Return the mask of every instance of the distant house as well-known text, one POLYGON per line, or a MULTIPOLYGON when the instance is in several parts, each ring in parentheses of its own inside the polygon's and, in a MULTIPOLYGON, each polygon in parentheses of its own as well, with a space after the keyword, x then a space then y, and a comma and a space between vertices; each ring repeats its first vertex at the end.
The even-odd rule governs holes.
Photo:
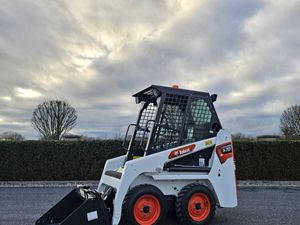
POLYGON ((72 134, 68 133, 70 134, 66 134, 62 136, 62 140, 72 141, 77 140, 79 140, 83 137, 80 135, 72 134))
POLYGON ((263 135, 261 136, 257 136, 257 141, 277 141, 280 137, 281 136, 275 135, 263 135))

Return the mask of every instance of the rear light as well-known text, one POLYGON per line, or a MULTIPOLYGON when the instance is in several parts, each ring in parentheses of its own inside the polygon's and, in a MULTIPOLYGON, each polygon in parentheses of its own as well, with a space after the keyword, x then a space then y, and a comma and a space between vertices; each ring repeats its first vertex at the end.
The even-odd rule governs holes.
POLYGON ((228 142, 221 145, 219 145, 216 147, 216 151, 219 159, 221 163, 222 164, 226 162, 226 160, 233 157, 233 149, 232 142, 228 142))

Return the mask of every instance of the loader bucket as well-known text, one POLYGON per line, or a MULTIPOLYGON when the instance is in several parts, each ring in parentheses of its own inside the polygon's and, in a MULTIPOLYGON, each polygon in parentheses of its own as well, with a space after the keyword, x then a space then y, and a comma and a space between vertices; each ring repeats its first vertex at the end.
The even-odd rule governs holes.
POLYGON ((76 188, 67 195, 53 207, 41 217, 36 221, 36 225, 93 225, 111 225, 111 217, 106 207, 105 203, 100 194, 93 190, 85 188, 76 188))

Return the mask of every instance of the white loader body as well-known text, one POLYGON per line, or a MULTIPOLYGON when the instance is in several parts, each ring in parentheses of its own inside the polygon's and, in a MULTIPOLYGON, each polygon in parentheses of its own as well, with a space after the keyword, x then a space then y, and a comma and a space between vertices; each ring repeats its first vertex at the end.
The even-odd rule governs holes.
MULTIPOLYGON (((218 145, 219 146, 227 143, 232 144, 231 135, 227 132, 221 129, 216 137, 185 145, 188 146, 195 144, 195 149, 191 152, 177 157, 182 157, 210 147, 215 146, 210 162, 210 170, 208 173, 202 172, 172 172, 164 171, 163 169, 166 162, 177 159, 178 158, 169 159, 170 153, 179 147, 175 148, 129 161, 125 165, 120 179, 104 174, 108 171, 117 170, 122 167, 126 156, 124 155, 107 161, 102 174, 97 191, 101 192, 107 185, 112 187, 116 192, 114 203, 114 207, 112 223, 114 225, 118 225, 121 219, 122 205, 125 197, 129 190, 138 185, 143 184, 152 184, 161 190, 164 195, 173 195, 177 196, 180 190, 185 186, 191 183, 200 183, 210 188, 215 195, 216 200, 219 207, 237 207, 237 196, 234 158, 230 156, 222 165, 216 151, 218 145)), ((185 146, 180 147, 184 148, 185 146)))

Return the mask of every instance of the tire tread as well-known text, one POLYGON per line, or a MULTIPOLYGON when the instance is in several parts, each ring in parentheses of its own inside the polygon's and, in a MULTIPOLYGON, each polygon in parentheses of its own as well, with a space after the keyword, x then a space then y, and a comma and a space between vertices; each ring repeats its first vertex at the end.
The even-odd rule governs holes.
MULTIPOLYGON (((210 190, 205 186, 198 183, 193 183, 186 186, 182 189, 178 195, 176 202, 176 213, 179 220, 182 225, 190 225, 191 223, 185 218, 183 210, 184 210, 184 206, 182 205, 183 201, 183 199, 188 192, 193 188, 196 186, 204 187, 210 193, 212 198, 214 198, 214 197, 210 190)), ((213 217, 214 217, 216 208, 216 204, 213 204, 211 209, 212 211, 212 212, 209 219, 204 223, 194 223, 197 224, 208 224, 213 217)))
MULTIPOLYGON (((126 210, 127 210, 129 206, 128 205, 130 200, 133 196, 135 194, 139 191, 144 190, 151 190, 151 189, 155 192, 160 191, 158 188, 152 185, 146 184, 142 184, 136 186, 130 190, 129 190, 124 199, 122 209, 122 217, 121 219, 122 225, 133 225, 129 219, 128 220, 128 215, 125 214, 127 213, 126 210)), ((164 220, 166 215, 162 215, 162 217, 160 217, 164 220)), ((162 209, 162 213, 166 214, 166 212, 164 212, 164 209, 162 209)), ((165 199, 161 199, 161 201, 165 201, 165 199)), ((164 222, 163 220, 162 222, 164 222)))

